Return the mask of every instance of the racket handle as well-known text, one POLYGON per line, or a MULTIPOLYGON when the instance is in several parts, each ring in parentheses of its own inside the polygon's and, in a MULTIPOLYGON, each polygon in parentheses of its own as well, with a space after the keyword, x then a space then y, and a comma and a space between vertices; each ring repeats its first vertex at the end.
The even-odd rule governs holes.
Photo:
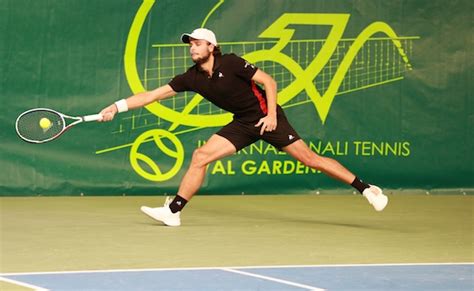
POLYGON ((95 115, 90 115, 84 116, 82 117, 84 122, 96 121, 103 118, 102 114, 93 114, 95 115))

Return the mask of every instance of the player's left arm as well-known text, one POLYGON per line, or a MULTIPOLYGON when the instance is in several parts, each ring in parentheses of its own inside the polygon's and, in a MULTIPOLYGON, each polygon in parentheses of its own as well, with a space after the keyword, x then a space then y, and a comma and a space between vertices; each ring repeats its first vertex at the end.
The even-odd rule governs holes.
POLYGON ((264 131, 272 131, 276 129, 277 125, 277 84, 275 80, 271 76, 259 69, 255 73, 252 78, 252 80, 258 83, 263 85, 266 93, 267 103, 267 107, 268 111, 267 116, 263 117, 259 121, 255 126, 257 127, 261 126, 260 134, 263 135, 264 131))

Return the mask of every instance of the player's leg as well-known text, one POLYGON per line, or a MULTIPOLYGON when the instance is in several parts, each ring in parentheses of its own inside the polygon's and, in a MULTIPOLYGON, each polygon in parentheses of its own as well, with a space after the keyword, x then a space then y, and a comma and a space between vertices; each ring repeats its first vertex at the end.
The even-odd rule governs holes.
POLYGON ((201 186, 204 179, 207 166, 212 162, 230 155, 234 154, 236 150, 235 146, 227 139, 219 135, 215 134, 202 146, 194 151, 190 165, 180 184, 178 195, 189 201, 201 186))
POLYGON ((367 184, 362 181, 337 161, 331 158, 321 156, 312 151, 299 136, 288 121, 283 111, 279 109, 278 114, 278 125, 275 131, 269 132, 265 132, 262 138, 276 147, 286 152, 307 166, 319 170, 327 175, 339 180, 354 187, 367 198, 377 211, 383 210, 388 202, 388 198, 384 195, 379 187, 367 184))
POLYGON ((142 207, 141 210, 154 219, 160 221, 169 226, 180 226, 180 216, 181 210, 199 189, 204 179, 206 170, 208 164, 214 161, 232 154, 254 142, 259 138, 252 135, 252 131, 255 130, 254 124, 244 124, 235 120, 222 128, 208 140, 206 144, 199 148, 194 152, 190 166, 181 182, 178 193, 173 200, 167 199, 164 206, 156 208, 142 207))
POLYGON ((299 136, 287 119, 282 109, 279 106, 278 111, 277 119, 278 124, 276 130, 271 132, 266 132, 261 138, 274 146, 286 152, 309 167, 320 170, 326 174, 350 185, 355 180, 355 175, 353 174, 334 159, 323 157, 318 155, 309 148, 299 136))
POLYGON ((376 210, 380 211, 384 209, 388 202, 387 198, 379 187, 367 184, 363 182, 346 168, 334 159, 318 155, 309 148, 303 140, 300 139, 281 149, 286 152, 306 166, 319 170, 329 176, 339 180, 355 188, 368 199, 369 203, 373 205, 376 210))
POLYGON ((318 155, 307 146, 305 142, 301 138, 293 143, 281 149, 305 165, 311 168, 319 170, 325 174, 338 180, 350 185, 354 180, 356 176, 334 159, 318 155))
POLYGON ((164 206, 155 208, 144 206, 142 206, 140 210, 152 218, 169 226, 178 226, 181 224, 180 217, 181 210, 198 190, 202 184, 204 179, 207 165, 212 162, 219 159, 230 155, 236 152, 236 147, 227 139, 216 134, 208 140, 206 144, 194 151, 190 166, 189 167, 180 184, 178 193, 172 200, 167 198, 164 206))

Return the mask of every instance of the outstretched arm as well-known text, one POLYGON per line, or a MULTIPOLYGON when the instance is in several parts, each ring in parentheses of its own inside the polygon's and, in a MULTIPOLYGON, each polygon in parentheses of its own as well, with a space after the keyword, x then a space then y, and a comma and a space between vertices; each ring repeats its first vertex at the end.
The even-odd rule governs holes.
POLYGON ((121 100, 103 109, 100 113, 103 117, 101 121, 111 121, 114 117, 117 112, 121 112, 142 107, 156 101, 160 100, 176 95, 176 92, 172 89, 170 85, 165 85, 163 86, 151 91, 142 92, 132 96, 126 99, 121 100))

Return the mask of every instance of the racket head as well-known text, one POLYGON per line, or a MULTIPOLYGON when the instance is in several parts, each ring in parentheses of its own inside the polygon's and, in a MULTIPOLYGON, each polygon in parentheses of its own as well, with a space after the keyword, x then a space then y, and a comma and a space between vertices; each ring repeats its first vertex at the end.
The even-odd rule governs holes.
POLYGON ((66 129, 66 123, 63 115, 60 113, 51 109, 45 108, 34 108, 26 111, 19 115, 15 123, 17 135, 26 142, 35 143, 44 143, 52 140, 60 136, 62 132, 66 129), (40 123, 43 118, 48 119, 50 123, 48 127, 41 127, 40 123))

